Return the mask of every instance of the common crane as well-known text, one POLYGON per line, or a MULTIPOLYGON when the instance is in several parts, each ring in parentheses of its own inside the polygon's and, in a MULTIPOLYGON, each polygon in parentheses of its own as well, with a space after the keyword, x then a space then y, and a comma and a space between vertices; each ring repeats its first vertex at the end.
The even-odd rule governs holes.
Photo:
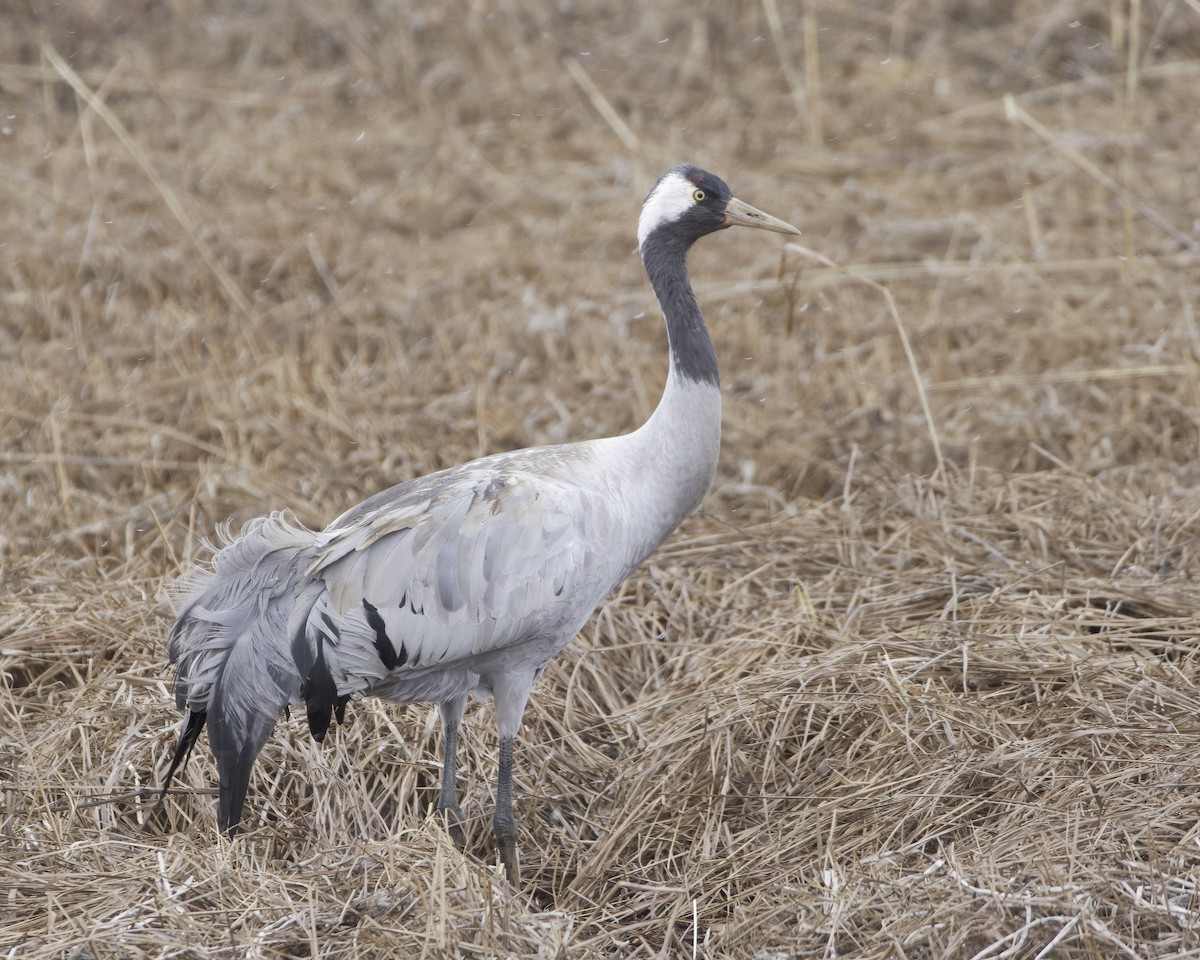
POLYGON ((341 723, 348 699, 363 694, 398 702, 437 702, 444 729, 444 763, 438 806, 460 842, 462 814, 457 799, 456 744, 469 693, 492 696, 501 749, 492 828, 509 881, 520 882, 511 783, 514 742, 530 692, 549 660, 573 638, 596 608, 699 504, 715 475, 720 439, 720 395, 716 354, 689 281, 685 257, 695 240, 735 224, 795 235, 798 229, 735 198, 721 179, 691 164, 666 171, 644 201, 638 225, 639 254, 665 318, 670 352, 666 386, 654 413, 639 429, 622 436, 501 453, 401 483, 354 506, 322 531, 309 530, 282 512, 249 521, 235 537, 222 530, 222 544, 208 566, 184 575, 179 613, 170 637, 169 658, 179 666, 173 691, 185 718, 163 790, 190 753, 206 723, 219 774, 218 824, 231 835, 239 825, 254 760, 287 705, 304 703, 312 737, 322 742, 333 716, 341 723))

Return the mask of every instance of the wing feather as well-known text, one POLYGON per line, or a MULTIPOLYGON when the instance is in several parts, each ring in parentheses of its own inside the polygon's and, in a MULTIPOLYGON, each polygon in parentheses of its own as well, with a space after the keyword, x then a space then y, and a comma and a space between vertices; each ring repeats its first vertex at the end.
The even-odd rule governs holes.
MULTIPOLYGON (((451 470, 393 490, 391 500, 375 499, 370 508, 351 511, 326 531, 307 574, 320 593, 297 628, 313 649, 320 638, 340 695, 366 690, 439 664, 443 666, 502 648, 521 639, 575 631, 621 574, 606 547, 618 530, 604 496, 572 477, 504 462, 505 469, 451 470)), ((312 650, 300 660, 316 661, 312 650)))

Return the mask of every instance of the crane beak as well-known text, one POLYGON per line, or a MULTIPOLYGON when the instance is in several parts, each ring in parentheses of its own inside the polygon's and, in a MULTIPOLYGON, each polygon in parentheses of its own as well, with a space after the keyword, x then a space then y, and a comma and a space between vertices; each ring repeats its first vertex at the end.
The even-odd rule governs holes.
POLYGON ((800 235, 801 231, 795 227, 756 208, 736 198, 731 198, 725 207, 724 227, 739 225, 757 228, 785 234, 800 235))

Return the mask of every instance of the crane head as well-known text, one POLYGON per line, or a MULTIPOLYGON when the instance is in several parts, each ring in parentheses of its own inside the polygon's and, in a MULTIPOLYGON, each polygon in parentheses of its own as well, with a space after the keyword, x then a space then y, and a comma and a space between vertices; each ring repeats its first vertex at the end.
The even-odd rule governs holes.
POLYGON ((709 233, 733 226, 745 226, 793 235, 801 234, 797 228, 734 197, 725 182, 718 177, 694 165, 684 164, 671 169, 661 176, 644 202, 638 226, 639 249, 643 248, 648 237, 660 229, 668 231, 689 243, 709 233))

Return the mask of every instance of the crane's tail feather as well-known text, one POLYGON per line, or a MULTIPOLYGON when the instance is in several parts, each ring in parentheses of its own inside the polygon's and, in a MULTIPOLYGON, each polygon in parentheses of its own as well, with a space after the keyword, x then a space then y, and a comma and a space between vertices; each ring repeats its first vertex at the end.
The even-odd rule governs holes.
POLYGON ((260 650, 261 642, 271 640, 271 630, 261 630, 256 627, 228 652, 219 680, 214 684, 209 704, 209 738, 218 769, 220 786, 217 819, 221 830, 233 836, 239 825, 253 765, 297 684, 281 686, 266 668, 260 650))
POLYGON ((313 547, 314 534, 281 513, 250 521, 235 539, 223 531, 224 544, 213 558, 211 570, 194 571, 186 576, 185 592, 176 591, 180 612, 171 635, 170 656, 179 665, 175 686, 176 704, 188 713, 167 781, 185 761, 206 722, 220 777, 218 819, 222 830, 232 835, 240 822, 253 763, 288 702, 299 702, 301 678, 292 660, 287 623, 295 602, 295 588, 305 569, 304 553, 313 547))
POLYGON ((210 741, 217 764, 220 784, 218 807, 218 824, 221 831, 231 836, 235 834, 242 819, 242 814, 254 762, 274 727, 279 713, 261 711, 249 721, 236 726, 226 723, 214 723, 210 725, 210 741))

